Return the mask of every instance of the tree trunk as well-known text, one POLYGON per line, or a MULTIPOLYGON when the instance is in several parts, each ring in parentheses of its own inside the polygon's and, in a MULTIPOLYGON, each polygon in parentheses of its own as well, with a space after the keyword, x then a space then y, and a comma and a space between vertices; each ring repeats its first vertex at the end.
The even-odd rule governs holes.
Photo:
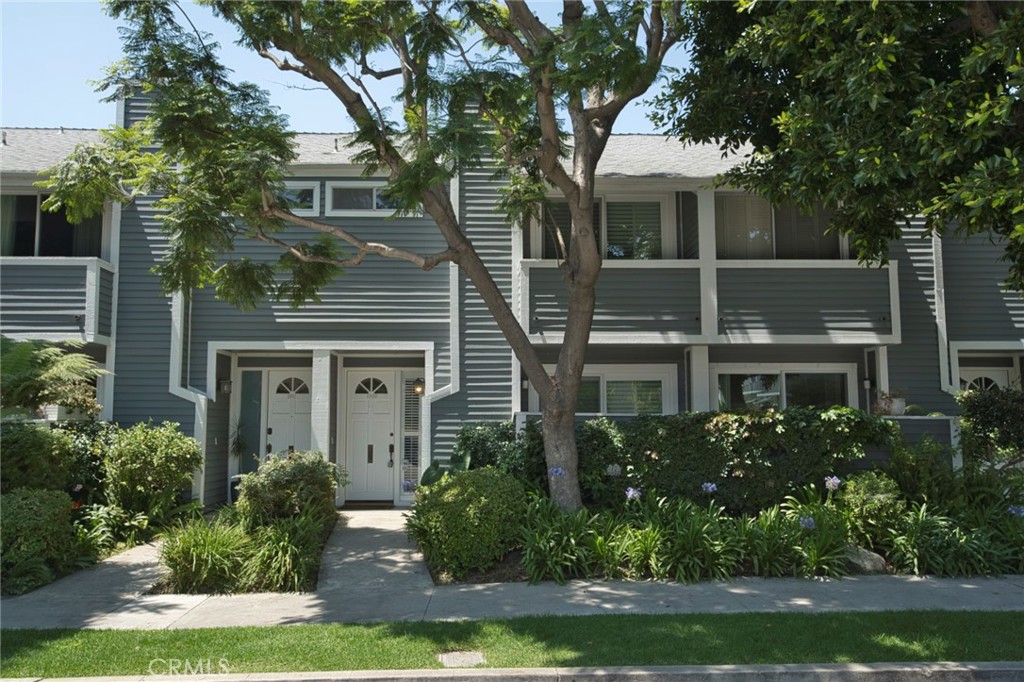
POLYGON ((575 435, 575 409, 565 410, 545 404, 542 416, 542 423, 545 457, 548 469, 547 476, 551 498, 565 511, 574 511, 583 507, 578 474, 578 456, 575 435))

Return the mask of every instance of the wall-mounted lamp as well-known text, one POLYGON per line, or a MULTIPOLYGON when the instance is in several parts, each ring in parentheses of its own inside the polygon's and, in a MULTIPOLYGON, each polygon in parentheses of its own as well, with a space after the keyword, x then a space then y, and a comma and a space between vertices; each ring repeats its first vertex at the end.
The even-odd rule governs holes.
POLYGON ((222 379, 217 382, 217 388, 219 393, 224 394, 230 394, 232 390, 232 381, 229 379, 222 379))
POLYGON ((418 378, 414 380, 412 387, 414 395, 419 396, 423 396, 425 392, 425 384, 424 379, 418 378))

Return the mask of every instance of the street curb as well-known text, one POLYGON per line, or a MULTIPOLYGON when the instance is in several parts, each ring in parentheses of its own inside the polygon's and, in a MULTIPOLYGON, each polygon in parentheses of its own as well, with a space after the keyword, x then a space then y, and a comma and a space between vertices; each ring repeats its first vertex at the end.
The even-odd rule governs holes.
POLYGON ((1024 662, 945 663, 902 663, 682 666, 579 668, 393 670, 281 673, 241 673, 189 675, 151 675, 83 678, 0 678, 8 682, 180 682, 184 679, 194 682, 409 682, 416 680, 457 680, 461 682, 494 682, 499 679, 517 682, 574 682, 599 679, 605 682, 809 682, 913 682, 924 679, 930 682, 1024 682, 1024 662))

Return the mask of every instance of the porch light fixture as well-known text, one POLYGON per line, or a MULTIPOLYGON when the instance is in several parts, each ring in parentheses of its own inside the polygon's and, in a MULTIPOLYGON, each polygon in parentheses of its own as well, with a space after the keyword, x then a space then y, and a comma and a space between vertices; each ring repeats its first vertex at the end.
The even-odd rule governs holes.
POLYGON ((230 394, 232 390, 232 381, 229 379, 223 379, 219 380, 217 384, 218 392, 222 394, 230 394))
POLYGON ((424 379, 418 378, 413 381, 412 390, 413 388, 413 394, 417 396, 423 396, 425 391, 425 384, 424 379))

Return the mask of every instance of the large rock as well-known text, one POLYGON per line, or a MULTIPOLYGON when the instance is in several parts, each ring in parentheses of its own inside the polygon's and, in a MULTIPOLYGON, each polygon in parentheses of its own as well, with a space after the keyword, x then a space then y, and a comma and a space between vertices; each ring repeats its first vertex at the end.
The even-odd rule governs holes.
POLYGON ((848 572, 854 575, 883 574, 887 572, 886 569, 885 560, 880 555, 854 545, 850 545, 847 549, 845 556, 846 566, 848 572))

